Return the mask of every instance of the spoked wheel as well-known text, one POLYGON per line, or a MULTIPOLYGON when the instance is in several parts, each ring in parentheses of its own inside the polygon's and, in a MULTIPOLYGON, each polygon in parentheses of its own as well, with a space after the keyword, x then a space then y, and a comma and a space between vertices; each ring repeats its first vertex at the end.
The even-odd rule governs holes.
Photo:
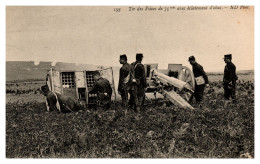
MULTIPOLYGON (((190 90, 194 91, 195 89, 195 79, 193 73, 188 67, 184 66, 182 66, 182 68, 181 72, 179 76, 179 80, 181 80, 187 83, 190 90)), ((191 99, 193 95, 192 91, 184 90, 179 93, 185 100, 189 102, 191 99)))

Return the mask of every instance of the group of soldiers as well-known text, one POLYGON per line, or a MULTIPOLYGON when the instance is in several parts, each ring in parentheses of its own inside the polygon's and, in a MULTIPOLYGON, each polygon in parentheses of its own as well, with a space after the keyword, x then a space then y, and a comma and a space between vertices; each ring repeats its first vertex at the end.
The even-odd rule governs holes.
MULTIPOLYGON (((143 54, 139 53, 137 54, 136 55, 136 61, 130 64, 127 61, 127 57, 124 53, 124 55, 120 55, 120 59, 119 61, 122 66, 120 69, 118 89, 118 93, 121 95, 122 101, 122 107, 125 108, 131 108, 136 111, 140 111, 141 107, 144 105, 145 95, 145 89, 147 85, 146 81, 145 70, 144 65, 141 63, 143 59, 143 54), (129 94, 131 96, 128 98, 129 94)), ((88 93, 93 94, 97 93, 97 106, 105 109, 109 109, 111 104, 112 89, 108 80, 100 76, 99 72, 97 72, 93 75, 95 82, 93 89, 88 93)))
MULTIPOLYGON (((227 101, 228 100, 231 98, 233 102, 236 102, 236 82, 238 79, 237 75, 236 74, 236 67, 232 62, 232 54, 226 54, 228 55, 224 55, 224 61, 226 64, 224 70, 223 83, 224 93, 224 97, 227 101)), ((197 63, 194 56, 190 56, 189 59, 189 61, 192 66, 193 73, 195 78, 195 85, 194 96, 196 100, 197 103, 199 103, 203 100, 203 96, 205 87, 209 87, 209 83, 208 78, 206 74, 201 65, 197 63)))
POLYGON ((122 107, 127 108, 128 106, 136 111, 140 111, 141 107, 144 105, 145 95, 145 89, 147 85, 144 66, 142 63, 143 58, 143 54, 139 53, 137 54, 136 55, 136 61, 130 64, 127 61, 127 57, 124 53, 124 55, 120 55, 120 59, 119 61, 122 66, 120 69, 119 80, 118 88, 118 92, 121 96, 122 100, 122 107), (130 97, 128 102, 128 94, 129 92, 130 97))
MULTIPOLYGON (((119 77, 118 92, 121 96, 122 100, 122 107, 126 109, 127 108, 131 108, 138 113, 143 108, 145 99, 145 90, 148 85, 146 81, 145 68, 142 63, 143 57, 143 53, 136 53, 136 61, 130 64, 127 61, 127 57, 125 54, 121 55, 119 61, 122 66, 120 69, 119 77), (128 98, 129 94, 131 96, 128 98)), ((48 111, 57 110, 63 112, 68 112, 80 110, 81 106, 74 100, 69 97, 50 91, 47 85, 40 87, 46 97, 46 103, 48 111)), ((97 103, 98 107, 102 107, 104 109, 110 109, 111 103, 112 89, 108 80, 102 77, 99 72, 93 74, 95 82, 93 89, 88 93, 93 94, 97 94, 97 103)), ((232 54, 228 54, 224 56, 224 60, 226 64, 224 71, 223 84, 224 91, 224 95, 225 99, 229 100, 230 96, 235 103, 236 95, 235 97, 236 80, 238 79, 236 73, 236 66, 232 62, 232 54)), ((197 103, 200 104, 202 101, 205 87, 209 87, 209 83, 207 75, 201 65, 197 63, 194 56, 190 56, 188 60, 192 66, 193 73, 195 78, 195 85, 194 96, 197 103)))

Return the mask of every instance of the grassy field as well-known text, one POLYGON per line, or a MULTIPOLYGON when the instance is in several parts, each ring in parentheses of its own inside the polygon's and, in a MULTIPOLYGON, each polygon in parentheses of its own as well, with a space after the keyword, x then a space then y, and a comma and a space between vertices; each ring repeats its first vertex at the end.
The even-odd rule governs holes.
MULTIPOLYGON (((237 75, 239 80, 239 81, 244 82, 242 81, 247 81, 254 82, 254 75, 250 74, 243 75, 239 74, 237 75)), ((210 82, 223 81, 223 75, 209 75, 208 77, 210 82)))
POLYGON ((120 102, 113 102, 112 109, 108 111, 88 109, 78 112, 65 114, 54 112, 47 113, 45 108, 44 97, 38 91, 41 84, 29 85, 22 84, 5 87, 9 90, 6 96, 6 157, 9 158, 243 158, 254 158, 254 87, 253 78, 238 82, 237 87, 237 103, 233 103, 223 100, 223 90, 220 82, 221 76, 213 75, 216 80, 211 80, 211 87, 206 89, 202 107, 192 103, 196 110, 182 109, 177 107, 168 102, 161 99, 150 99, 146 101, 145 109, 138 114, 129 109, 126 113, 120 106, 120 102))

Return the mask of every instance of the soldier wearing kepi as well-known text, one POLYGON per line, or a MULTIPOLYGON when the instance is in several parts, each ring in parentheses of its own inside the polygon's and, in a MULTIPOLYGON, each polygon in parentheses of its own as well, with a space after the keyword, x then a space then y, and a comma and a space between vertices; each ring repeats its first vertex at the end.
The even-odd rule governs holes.
POLYGON ((208 82, 208 78, 202 66, 196 62, 195 58, 194 56, 190 56, 189 59, 189 61, 192 66, 193 72, 195 79, 195 87, 194 96, 196 100, 197 103, 200 103, 202 101, 205 87, 206 85, 207 87, 209 86, 208 82))
POLYGON ((235 93, 236 85, 236 81, 238 78, 236 74, 236 66, 231 62, 232 58, 232 54, 226 54, 228 55, 224 55, 224 60, 226 64, 224 71, 223 83, 224 91, 224 96, 227 100, 231 97, 233 101, 234 103, 235 101, 236 96, 235 93))
POLYGON ((65 96, 55 92, 49 90, 49 89, 48 85, 45 85, 41 87, 41 89, 43 93, 46 97, 46 101, 47 111, 53 111, 68 112, 72 112, 77 111, 81 109, 80 105, 75 101, 69 97, 65 96))
POLYGON ((127 57, 124 53, 124 55, 120 55, 120 59, 119 61, 122 66, 120 69, 119 80, 118 89, 118 93, 121 95, 122 99, 122 106, 125 108, 127 108, 128 102, 128 92, 133 99, 133 101, 134 109, 138 111, 140 107, 139 107, 136 90, 136 86, 133 82, 133 75, 134 71, 132 66, 131 65, 127 63, 127 57))
MULTIPOLYGON (((143 64, 141 63, 143 59, 143 55, 142 53, 138 53, 137 55, 136 53, 136 61, 131 64, 133 66, 134 70, 134 76, 136 80, 137 92, 137 96, 139 105, 144 105, 145 95, 145 89, 147 84, 146 81, 145 72, 145 68, 143 64)), ((130 96, 130 98, 130 103, 132 100, 130 96)), ((131 103, 130 104, 131 106, 131 103)))
POLYGON ((110 109, 111 103, 112 89, 108 80, 102 77, 101 77, 99 72, 95 72, 93 75, 95 82, 95 83, 92 90, 88 93, 93 94, 97 93, 97 103, 98 107, 101 107, 106 109, 106 110, 110 109))

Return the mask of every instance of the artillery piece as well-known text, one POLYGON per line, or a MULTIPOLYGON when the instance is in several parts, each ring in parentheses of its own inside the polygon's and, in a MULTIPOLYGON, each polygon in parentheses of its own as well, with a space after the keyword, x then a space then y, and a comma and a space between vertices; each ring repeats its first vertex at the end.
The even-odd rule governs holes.
POLYGON ((168 70, 163 72, 164 71, 158 71, 158 64, 145 64, 145 70, 148 86, 146 92, 154 92, 155 98, 157 92, 162 94, 174 104, 185 108, 194 109, 188 102, 190 101, 193 96, 193 94, 195 87, 195 81, 194 76, 191 70, 187 67, 180 64, 169 64, 168 66, 168 70))
MULTIPOLYGON (((72 98, 79 101, 81 105, 86 106, 91 106, 96 105, 96 94, 89 94, 89 92, 92 88, 94 84, 93 73, 97 71, 101 73, 101 76, 109 80, 113 92, 112 96, 112 100, 116 100, 118 96, 115 91, 115 87, 113 69, 112 67, 106 67, 108 68, 97 66, 81 65, 69 64, 71 65, 59 66, 59 65, 52 68, 48 71, 46 78, 46 82, 50 90, 59 93, 63 94, 72 98)), ((168 70, 164 71, 158 71, 158 64, 145 64, 145 72, 148 84, 147 92, 160 93, 176 105, 193 109, 193 107, 188 103, 193 95, 193 91, 195 88, 195 83, 193 74, 190 69, 180 64, 168 64, 168 70)))

